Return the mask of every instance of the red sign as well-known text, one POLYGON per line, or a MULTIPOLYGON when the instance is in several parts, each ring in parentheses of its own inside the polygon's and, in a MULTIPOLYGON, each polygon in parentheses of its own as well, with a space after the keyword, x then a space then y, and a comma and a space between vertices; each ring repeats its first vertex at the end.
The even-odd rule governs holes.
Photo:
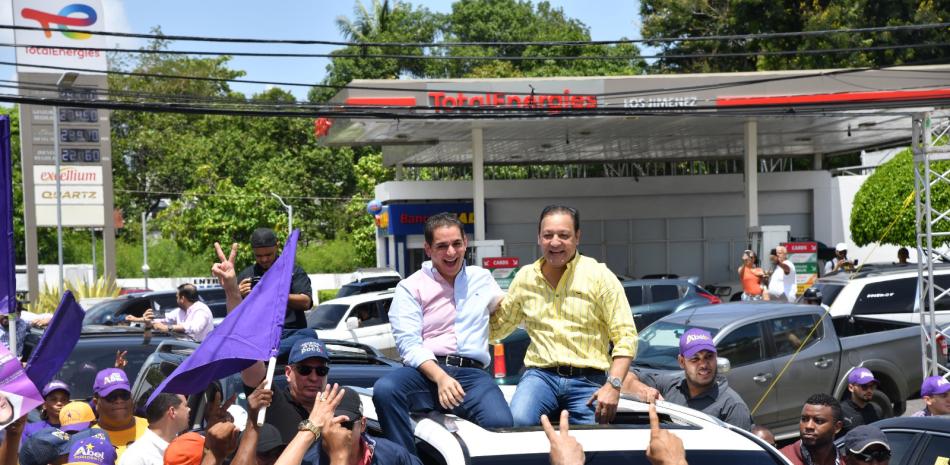
POLYGON ((517 268, 519 265, 519 257, 488 257, 483 259, 482 266, 488 269, 513 268, 517 268))
POLYGON ((785 244, 788 254, 799 253, 817 253, 817 242, 791 242, 785 244))
POLYGON ((443 111, 461 107, 501 107, 546 109, 555 112, 562 109, 568 109, 597 108, 598 102, 596 95, 571 94, 569 89, 565 89, 562 94, 546 95, 542 94, 536 95, 514 95, 501 93, 467 94, 460 92, 453 94, 448 94, 444 92, 429 92, 430 106, 443 111))

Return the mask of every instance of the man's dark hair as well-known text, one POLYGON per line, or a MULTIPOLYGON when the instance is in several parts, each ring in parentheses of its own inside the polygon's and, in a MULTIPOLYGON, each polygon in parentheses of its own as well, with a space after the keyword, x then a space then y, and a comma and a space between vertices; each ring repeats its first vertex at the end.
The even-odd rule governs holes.
POLYGON ((190 283, 180 284, 177 289, 178 295, 182 296, 188 301, 192 303, 199 301, 199 296, 198 291, 195 285, 190 283))
POLYGON ((424 237, 427 244, 432 245, 434 233, 436 229, 444 227, 457 227, 463 238, 465 237, 464 227, 462 223, 458 218, 456 214, 446 212, 442 212, 428 217, 425 223, 424 232, 424 237))
POLYGON ((572 218, 574 232, 575 234, 580 231, 579 216, 579 212, 574 208, 562 205, 547 205, 542 211, 539 219, 538 228, 539 234, 541 230, 541 224, 545 217, 556 214, 567 214, 572 218))
POLYGON ((160 393, 151 403, 147 405, 145 413, 147 421, 151 425, 161 420, 165 415, 169 408, 176 408, 180 406, 183 401, 177 394, 167 393, 160 393))
POLYGON ((806 401, 805 404, 810 405, 817 405, 830 407, 832 411, 832 416, 834 421, 842 421, 843 418, 842 409, 839 401, 830 395, 821 393, 811 395, 806 401))

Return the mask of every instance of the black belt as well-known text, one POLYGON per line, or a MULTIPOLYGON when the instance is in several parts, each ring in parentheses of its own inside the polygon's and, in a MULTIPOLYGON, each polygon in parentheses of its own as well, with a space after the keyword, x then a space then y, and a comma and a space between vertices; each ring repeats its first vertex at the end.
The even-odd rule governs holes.
POLYGON ((555 365, 557 366, 541 367, 539 369, 549 372, 558 376, 571 378, 576 377, 596 375, 604 375, 606 371, 593 368, 583 367, 575 367, 568 365, 555 365))
POLYGON ((469 358, 457 355, 449 355, 445 356, 436 356, 436 360, 441 364, 464 368, 473 368, 482 369, 484 368, 484 364, 474 359, 469 358))

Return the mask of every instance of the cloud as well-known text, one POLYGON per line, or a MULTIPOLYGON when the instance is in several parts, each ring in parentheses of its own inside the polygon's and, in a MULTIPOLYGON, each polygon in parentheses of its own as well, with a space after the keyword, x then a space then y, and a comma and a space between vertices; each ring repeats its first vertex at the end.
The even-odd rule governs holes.
MULTIPOLYGON (((138 32, 132 30, 126 14, 123 2, 120 0, 101 0, 103 5, 104 26, 104 30, 108 32, 138 32)), ((106 40, 109 48, 117 48, 136 49, 145 45, 145 39, 132 38, 108 36, 106 40)))

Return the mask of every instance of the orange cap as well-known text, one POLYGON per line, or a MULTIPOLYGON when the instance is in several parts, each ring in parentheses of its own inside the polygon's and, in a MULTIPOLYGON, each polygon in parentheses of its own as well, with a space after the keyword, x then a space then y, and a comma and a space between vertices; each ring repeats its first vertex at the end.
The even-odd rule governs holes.
POLYGON ((176 438, 169 443, 164 455, 164 465, 201 465, 205 441, 205 437, 195 432, 188 432, 176 438))

